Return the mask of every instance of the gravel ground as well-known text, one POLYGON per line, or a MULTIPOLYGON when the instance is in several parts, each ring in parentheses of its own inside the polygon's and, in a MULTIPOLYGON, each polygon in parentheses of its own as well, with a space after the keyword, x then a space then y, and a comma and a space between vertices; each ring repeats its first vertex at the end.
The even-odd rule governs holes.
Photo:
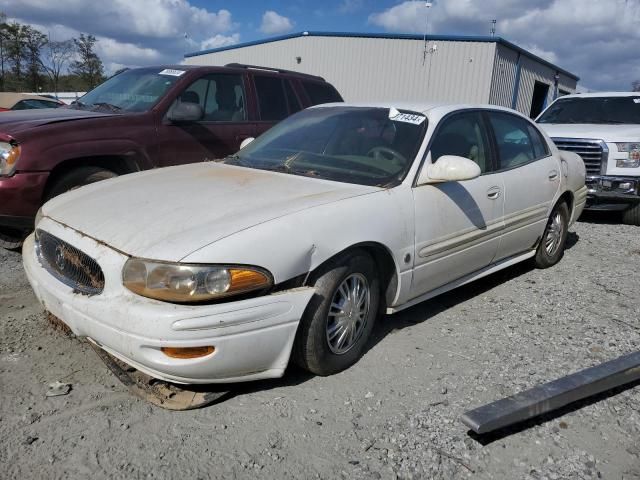
POLYGON ((20 255, 0 250, 0 457, 3 478, 256 478, 482 478, 537 479, 640 478, 640 385, 622 390, 498 436, 475 439, 457 419, 465 410, 640 348, 640 298, 638 294, 640 255, 640 228, 620 225, 605 216, 590 217, 574 225, 565 257, 555 268, 540 270, 517 266, 380 321, 370 350, 357 365, 340 374, 322 379, 291 370, 283 379, 232 386, 231 393, 216 405, 190 412, 171 412, 156 408, 130 395, 86 344, 51 329, 23 274, 20 255), (58 380, 74 385, 67 396, 45 397, 48 383, 58 380))

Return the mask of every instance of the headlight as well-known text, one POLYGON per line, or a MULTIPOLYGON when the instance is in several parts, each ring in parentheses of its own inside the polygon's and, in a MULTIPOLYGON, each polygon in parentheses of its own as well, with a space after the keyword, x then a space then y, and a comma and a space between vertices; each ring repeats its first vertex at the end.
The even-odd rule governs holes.
POLYGON ((42 207, 39 207, 41 208, 37 211, 34 222, 34 226, 37 226, 40 221, 43 217, 42 207))
POLYGON ((229 296, 236 295, 267 288, 272 285, 272 277, 268 272, 257 267, 239 266, 165 263, 133 258, 127 261, 123 270, 123 285, 134 293, 150 298, 171 302, 185 303, 209 301, 229 296))
POLYGON ((20 155, 20 147, 17 145, 12 145, 6 142, 0 142, 0 176, 9 176, 13 174, 15 170, 18 159, 20 155))
POLYGON ((616 166, 619 168, 636 168, 640 166, 640 143, 635 142, 633 143, 616 143, 617 148, 619 152, 628 152, 628 159, 618 159, 616 162, 616 166))

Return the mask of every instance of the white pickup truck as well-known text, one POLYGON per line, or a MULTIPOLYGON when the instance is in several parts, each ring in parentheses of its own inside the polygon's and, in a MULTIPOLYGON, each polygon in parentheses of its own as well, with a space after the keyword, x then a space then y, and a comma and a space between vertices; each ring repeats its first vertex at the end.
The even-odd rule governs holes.
POLYGON ((602 210, 618 210, 623 212, 623 222, 640 226, 640 92, 602 92, 595 93, 566 95, 554 101, 536 120, 555 142, 559 149, 574 152, 581 156, 585 164, 587 174, 588 198, 586 208, 602 210))

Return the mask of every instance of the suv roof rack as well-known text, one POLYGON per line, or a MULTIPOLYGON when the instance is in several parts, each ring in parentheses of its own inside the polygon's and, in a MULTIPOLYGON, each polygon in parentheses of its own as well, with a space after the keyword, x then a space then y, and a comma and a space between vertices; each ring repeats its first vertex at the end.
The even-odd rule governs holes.
POLYGON ((322 77, 318 76, 299 72, 295 71, 276 68, 260 66, 247 64, 235 63, 230 63, 225 65, 225 67, 236 68, 252 69, 268 71, 280 73, 290 74, 302 76, 317 80, 324 81, 326 80, 322 77))

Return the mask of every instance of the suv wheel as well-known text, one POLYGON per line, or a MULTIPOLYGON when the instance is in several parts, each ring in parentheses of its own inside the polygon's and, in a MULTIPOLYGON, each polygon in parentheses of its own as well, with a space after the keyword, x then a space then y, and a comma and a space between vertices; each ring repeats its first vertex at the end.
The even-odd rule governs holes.
POLYGON ((14 229, 8 227, 0 228, 0 247, 11 250, 17 250, 21 247, 24 240, 28 236, 28 231, 14 229))
POLYGON ((109 170, 97 167, 88 166, 75 169, 65 174, 54 183, 46 196, 46 201, 68 191, 82 186, 111 178, 117 177, 117 174, 109 170))

